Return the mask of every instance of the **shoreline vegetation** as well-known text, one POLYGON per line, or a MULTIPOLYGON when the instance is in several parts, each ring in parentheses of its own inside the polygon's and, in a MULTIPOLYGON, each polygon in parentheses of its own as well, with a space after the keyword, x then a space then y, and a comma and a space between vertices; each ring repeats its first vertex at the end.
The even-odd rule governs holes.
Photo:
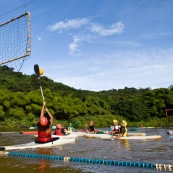
MULTIPOLYGON (((74 123, 74 128, 79 129, 84 129, 84 128, 86 124, 89 125, 89 121, 91 120, 94 121, 95 125, 95 128, 106 128, 111 126, 112 124, 112 120, 117 118, 118 122, 121 122, 122 120, 126 120, 124 117, 116 116, 98 116, 96 117, 90 116, 86 117, 75 117, 77 118, 70 120, 72 121, 66 120, 55 120, 53 124, 54 126, 59 123, 63 124, 66 127, 68 127, 69 123, 74 123)), ((131 122, 127 120, 127 123, 128 123, 127 127, 133 127, 140 128, 141 123, 143 127, 158 127, 169 128, 172 126, 168 125, 167 118, 151 118, 150 120, 144 121, 135 122, 131 122)), ((37 125, 38 119, 35 119, 34 123, 31 124, 31 122, 20 121, 7 119, 5 122, 1 122, 0 124, 0 128, 14 129, 14 128, 18 129, 23 128, 28 129, 31 127, 37 127, 37 125)))
MULTIPOLYGON (((119 121, 126 120, 128 123, 128 127, 139 127, 141 123, 143 127, 168 127, 173 126, 173 101, 173 84, 167 88, 150 89, 152 88, 138 88, 140 89, 126 87, 123 89, 114 89, 95 92, 86 90, 76 89, 58 82, 54 82, 54 81, 45 76, 41 76, 40 80, 42 84, 46 104, 54 118, 54 125, 61 122, 66 128, 71 123, 78 122, 74 128, 84 128, 91 120, 94 121, 96 128, 101 128, 110 127, 114 119, 119 121)), ((42 98, 40 90, 40 85, 37 77, 35 74, 29 75, 25 75, 20 72, 13 72, 14 69, 7 66, 0 66, 0 127, 15 128, 28 128, 36 125, 39 119, 42 102, 42 98)))

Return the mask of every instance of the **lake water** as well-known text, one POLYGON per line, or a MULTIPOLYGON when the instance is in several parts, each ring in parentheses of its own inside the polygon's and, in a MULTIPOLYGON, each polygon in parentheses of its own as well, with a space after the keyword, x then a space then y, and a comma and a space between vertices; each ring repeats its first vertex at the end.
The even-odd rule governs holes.
MULTIPOLYGON (((167 135, 167 131, 170 129, 156 128, 144 128, 137 131, 138 132, 146 133, 148 135, 161 135, 163 139, 155 140, 113 140, 115 141, 80 137, 75 143, 58 146, 51 148, 29 149, 21 150, 16 152, 29 153, 36 153, 50 155, 62 156, 80 158, 87 158, 104 160, 119 160, 137 162, 155 163, 162 164, 169 164, 173 165, 173 137, 167 135)), ((163 170, 161 171, 156 169, 135 167, 98 164, 75 162, 65 162, 57 160, 50 160, 34 158, 30 158, 10 156, 0 156, 0 173, 67 173, 129 173, 144 173, 167 172, 163 170)), ((18 144, 30 142, 34 140, 34 137, 31 135, 23 135, 18 132, 16 133, 1 133, 0 138, 0 146, 18 144)), ((4 129, 0 129, 1 132, 4 132, 4 129)), ((107 128, 102 130, 108 130, 107 128)))

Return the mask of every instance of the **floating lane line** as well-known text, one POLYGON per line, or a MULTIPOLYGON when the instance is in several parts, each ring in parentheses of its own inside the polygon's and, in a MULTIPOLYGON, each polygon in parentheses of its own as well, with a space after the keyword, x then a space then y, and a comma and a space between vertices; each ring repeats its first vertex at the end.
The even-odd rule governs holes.
POLYGON ((70 161, 73 162, 80 162, 94 164, 102 164, 106 165, 121 166, 138 167, 142 168, 157 169, 157 171, 173 171, 173 165, 167 164, 161 164, 155 163, 157 164, 151 163, 130 161, 114 160, 105 160, 97 159, 83 158, 79 158, 69 157, 61 156, 45 155, 32 153, 28 153, 14 152, 0 151, 0 156, 11 156, 22 157, 37 158, 53 160, 60 160, 66 162, 70 161))

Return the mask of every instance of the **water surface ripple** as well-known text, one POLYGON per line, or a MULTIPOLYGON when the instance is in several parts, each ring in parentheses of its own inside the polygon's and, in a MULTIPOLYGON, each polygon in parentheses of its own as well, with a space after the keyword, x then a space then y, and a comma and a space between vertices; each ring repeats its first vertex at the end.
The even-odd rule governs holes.
MULTIPOLYGON (((147 129, 148 128, 138 129, 138 132, 146 133, 148 135, 161 135, 163 139, 155 140, 117 140, 113 141, 96 139, 90 138, 86 138, 80 137, 76 143, 63 145, 64 146, 58 146, 51 148, 45 148, 33 149, 21 150, 17 152, 32 153, 72 157, 79 158, 83 158, 115 160, 119 160, 137 162, 155 163, 164 164, 169 164, 173 165, 173 137, 167 135, 167 131, 170 129, 157 128, 147 129)), ((75 162, 66 162, 55 160, 49 160, 32 158, 28 158, 7 156, 8 157, 1 156, 0 161, 1 173, 14 173, 18 172, 27 173, 82 173, 102 173, 100 172, 109 173, 143 173, 166 172, 164 171, 158 171, 155 169, 140 168, 136 167, 122 166, 117 166, 98 164, 94 164, 75 162)), ((17 144, 30 142, 35 138, 31 135, 23 135, 19 133, 1 133, 0 138, 0 146, 17 144)))

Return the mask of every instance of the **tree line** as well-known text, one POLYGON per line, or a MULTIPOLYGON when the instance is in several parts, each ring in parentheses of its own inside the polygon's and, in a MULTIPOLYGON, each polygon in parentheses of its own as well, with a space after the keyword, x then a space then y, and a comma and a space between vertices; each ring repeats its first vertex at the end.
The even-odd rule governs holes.
MULTIPOLYGON (((50 111, 54 116, 55 120, 67 120, 69 121, 84 117, 92 117, 95 119, 100 116, 105 117, 119 116, 124 118, 129 121, 133 122, 146 121, 154 117, 159 118, 165 118, 166 116, 165 109, 173 108, 173 87, 153 89, 149 88, 139 88, 141 89, 130 88, 106 90, 97 92, 85 90, 78 90, 74 88, 70 87, 59 82, 55 82, 43 75, 40 80, 42 84, 44 94, 47 105, 50 111)), ((42 98, 38 79, 35 74, 29 75, 25 75, 20 72, 14 72, 14 69, 7 66, 0 66, 0 119, 1 123, 5 125, 10 122, 23 122, 29 124, 35 124, 40 114, 40 110, 42 105, 42 98)))

